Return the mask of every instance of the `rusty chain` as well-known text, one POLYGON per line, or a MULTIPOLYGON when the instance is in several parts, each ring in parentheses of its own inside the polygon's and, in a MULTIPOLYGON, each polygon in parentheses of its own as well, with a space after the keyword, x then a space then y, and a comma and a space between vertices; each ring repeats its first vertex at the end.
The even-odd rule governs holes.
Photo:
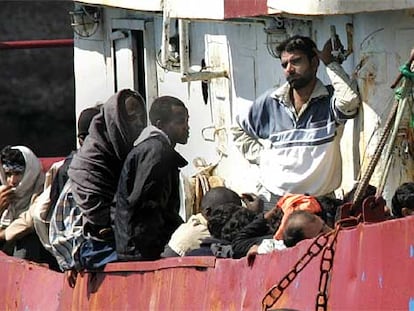
POLYGON ((360 220, 357 218, 353 217, 341 220, 336 224, 335 229, 327 233, 319 235, 308 248, 305 254, 301 257, 290 271, 275 285, 269 290, 267 292, 262 300, 262 310, 268 310, 275 305, 282 295, 284 291, 293 281, 297 276, 309 263, 316 256, 323 250, 320 268, 321 273, 319 283, 319 291, 316 298, 316 310, 327 310, 327 301, 328 299, 327 290, 330 279, 333 264, 335 248, 338 234, 340 230, 346 227, 353 227, 357 225, 360 220))

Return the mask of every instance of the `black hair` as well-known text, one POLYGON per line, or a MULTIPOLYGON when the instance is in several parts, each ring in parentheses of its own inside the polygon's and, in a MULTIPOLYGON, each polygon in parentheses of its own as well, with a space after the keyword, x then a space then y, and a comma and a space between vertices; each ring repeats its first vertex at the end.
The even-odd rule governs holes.
POLYGON ((80 114, 78 120, 78 137, 84 139, 85 139, 88 134, 89 134, 89 127, 93 118, 96 115, 100 112, 100 108, 96 107, 91 107, 83 110, 80 114))
POLYGON ((219 205, 227 203, 232 203, 241 206, 242 204, 241 199, 237 193, 230 189, 221 185, 220 187, 215 187, 211 189, 202 197, 200 205, 201 211, 204 216, 208 219, 212 208, 219 205))
POLYGON ((317 200, 321 207, 321 212, 316 214, 321 217, 329 227, 333 228, 335 224, 336 220, 337 222, 336 216, 338 208, 339 207, 344 204, 344 201, 330 196, 318 196, 314 198, 317 200))
POLYGON ((213 207, 208 218, 207 226, 210 233, 213 238, 221 239, 222 230, 225 224, 227 223, 234 213, 243 207, 239 205, 232 203, 227 203, 219 205, 213 207))
POLYGON ((25 159, 22 153, 19 149, 14 149, 9 145, 8 145, 1 150, 0 155, 0 159, 1 163, 6 165, 10 164, 14 166, 15 165, 25 167, 26 164, 25 159))
POLYGON ((155 125, 158 120, 165 122, 167 122, 171 119, 172 115, 172 107, 176 106, 177 107, 181 107, 186 108, 183 102, 177 98, 170 96, 161 96, 154 100, 151 106, 149 113, 149 117, 152 125, 155 125))
POLYGON ((402 213, 402 208, 406 208, 414 210, 414 182, 407 182, 402 184, 401 184, 396 190, 392 198, 391 206, 392 208, 392 213, 395 218, 401 218, 405 216, 402 213))
POLYGON ((303 224, 306 223, 315 221, 315 217, 319 217, 314 214, 304 210, 294 210, 288 217, 286 222, 286 226, 283 232, 283 240, 286 247, 293 247, 299 242, 305 239, 305 235, 303 229, 303 224), (301 219, 302 217, 303 221, 296 221, 301 219))
POLYGON ((243 228, 254 220, 257 214, 254 212, 246 208, 241 208, 233 213, 230 218, 223 227, 221 231, 221 239, 226 240, 232 242, 237 235, 243 228))
POLYGON ((304 36, 299 35, 295 35, 287 39, 281 43, 276 47, 276 54, 280 59, 282 52, 292 52, 296 50, 302 51, 308 57, 309 61, 313 59, 312 58, 316 56, 314 49, 318 48, 317 47, 315 43, 311 38, 304 36))

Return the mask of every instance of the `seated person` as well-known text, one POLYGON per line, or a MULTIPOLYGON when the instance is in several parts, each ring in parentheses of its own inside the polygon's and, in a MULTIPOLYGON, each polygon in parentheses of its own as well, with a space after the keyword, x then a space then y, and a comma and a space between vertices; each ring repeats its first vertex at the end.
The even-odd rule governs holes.
POLYGON ((202 240, 211 236, 207 226, 207 220, 209 217, 213 208, 222 204, 231 203, 241 207, 242 202, 240 196, 230 189, 225 187, 216 187, 209 190, 203 197, 200 204, 201 212, 190 217, 187 222, 180 225, 172 235, 161 257, 166 257, 183 256, 187 253, 195 249, 199 248, 202 240))
POLYGON ((307 210, 299 210, 301 209, 293 211, 287 216, 282 233, 283 237, 283 244, 274 239, 275 244, 266 251, 264 245, 266 240, 262 241, 262 245, 255 245, 251 247, 247 253, 247 257, 248 265, 252 265, 257 254, 261 254, 268 253, 276 249, 281 250, 287 247, 293 247, 302 240, 314 238, 321 234, 329 232, 332 230, 318 215, 307 210))
POLYGON ((394 218, 400 218, 412 215, 414 215, 414 182, 407 182, 400 185, 396 190, 392 199, 392 214, 394 218))
POLYGON ((186 144, 189 136, 188 117, 188 110, 180 99, 170 96, 161 96, 154 100, 151 106, 149 114, 151 125, 146 127, 135 142, 124 163, 121 172, 115 198, 115 205, 111 207, 112 225, 115 241, 117 260, 126 261, 155 260, 160 258, 165 246, 173 233, 184 221, 179 215, 180 203, 180 169, 188 163, 175 149, 177 144, 186 144))
POLYGON ((135 141, 147 123, 147 118, 145 102, 141 95, 132 90, 124 89, 111 96, 103 105, 99 113, 93 118, 89 128, 89 133, 82 146, 74 156, 69 166, 68 175, 71 182, 71 189, 73 198, 82 214, 82 235, 85 239, 79 249, 79 263, 81 268, 90 269, 100 268, 109 262, 116 260, 114 235, 111 226, 110 210, 112 206, 123 164, 135 141))
POLYGON ((201 212, 193 216, 185 223, 180 226, 173 234, 162 255, 164 257, 196 255, 217 255, 210 252, 210 245, 214 241, 221 238, 221 234, 220 230, 226 226, 228 233, 224 233, 225 245, 230 243, 238 230, 234 230, 239 226, 242 227, 251 221, 253 216, 259 212, 263 211, 263 202, 257 195, 250 193, 244 193, 240 196, 232 190, 223 186, 218 186, 208 191, 201 200, 201 212), (240 215, 235 215, 233 220, 228 219, 233 213, 231 208, 235 206, 241 208, 243 204, 249 212, 243 211, 239 212, 240 215), (219 207, 224 208, 229 206, 229 210, 223 211, 219 208, 214 215, 211 214, 213 209, 219 207), (223 218, 218 214, 223 212, 223 218), (198 248, 203 248, 200 252, 198 248))
POLYGON ((287 219, 290 214, 296 210, 305 210, 318 215, 333 224, 337 207, 342 203, 342 201, 324 196, 315 197, 306 195, 296 194, 287 194, 280 198, 275 207, 269 211, 258 216, 252 223, 248 225, 238 234, 233 243, 234 257, 240 258, 246 255, 250 249, 261 254, 270 252, 274 250, 280 250, 286 248, 282 241, 287 219))
MULTIPOLYGON (((55 256, 60 270, 65 272, 68 283, 71 287, 75 286, 77 274, 77 269, 80 269, 75 260, 75 256, 78 252, 79 247, 83 241, 82 230, 82 215, 73 198, 71 184, 67 172, 70 164, 76 151, 73 151, 64 161, 63 165, 59 169, 50 188, 50 209, 48 215, 50 215, 50 226, 36 226, 36 220, 35 223, 36 232, 39 234, 39 227, 43 227, 43 231, 47 234, 47 243, 49 251, 55 256)), ((78 141, 81 148, 85 140, 89 133, 89 127, 92 120, 100 111, 100 107, 91 107, 82 111, 78 120, 78 141)))
POLYGON ((20 227, 13 224, 19 221, 19 217, 28 210, 32 201, 43 189, 44 176, 40 161, 30 149, 24 146, 17 146, 13 147, 7 146, 0 153, 0 159, 1 163, 0 170, 0 179, 2 186, 0 186, 0 240, 9 242, 5 243, 4 251, 11 255, 21 258, 40 262, 44 262, 47 253, 42 246, 32 226, 31 233, 21 237, 15 238, 12 242, 10 236, 16 236, 14 230, 20 227))
POLYGON ((207 224, 211 237, 204 238, 201 242, 200 248, 195 249, 187 253, 186 256, 214 256, 220 258, 233 258, 233 253, 231 243, 240 230, 253 221, 257 214, 258 213, 242 206, 231 203, 223 204, 213 207, 210 215, 209 215, 207 224))

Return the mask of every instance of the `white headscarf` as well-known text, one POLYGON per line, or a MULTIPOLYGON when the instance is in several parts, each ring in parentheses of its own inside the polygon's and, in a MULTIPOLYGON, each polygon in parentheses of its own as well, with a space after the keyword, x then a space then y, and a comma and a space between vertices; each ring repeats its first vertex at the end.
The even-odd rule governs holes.
MULTIPOLYGON (((42 166, 40 161, 30 149, 24 146, 15 146, 10 149, 17 149, 23 154, 25 161, 25 170, 21 182, 16 187, 15 194, 16 200, 10 204, 1 216, 0 223, 0 227, 6 227, 23 212, 29 208, 31 201, 33 195, 41 192, 44 180, 44 174, 42 170, 42 166)), ((7 185, 7 179, 2 165, 0 165, 0 180, 2 185, 7 185)))

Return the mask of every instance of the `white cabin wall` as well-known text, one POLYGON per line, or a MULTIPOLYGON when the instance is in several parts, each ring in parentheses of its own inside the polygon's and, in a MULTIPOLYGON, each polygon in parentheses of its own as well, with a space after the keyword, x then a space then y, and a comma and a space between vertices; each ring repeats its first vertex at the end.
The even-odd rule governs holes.
MULTIPOLYGON (((364 102, 363 113, 363 130, 360 145, 361 152, 366 158, 365 162, 372 158, 374 150, 382 133, 382 129, 388 116, 394 97, 394 92, 390 87, 395 80, 399 73, 398 68, 408 60, 410 52, 414 45, 414 20, 413 15, 406 11, 358 14, 354 15, 354 34, 356 65, 363 59, 367 59, 358 73, 358 82, 362 98, 364 102)), ((399 134, 394 151, 396 159, 389 173, 386 186, 383 193, 389 206, 393 194, 396 188, 405 181, 413 181, 413 159, 401 147, 405 140, 399 134)), ((382 158, 374 173, 371 183, 377 186, 385 165, 382 158)), ((402 122, 406 127, 412 114, 407 111, 402 122)), ((365 168, 367 163, 362 163, 365 168)))
POLYGON ((103 39, 103 33, 100 31, 92 37, 79 39, 75 37, 74 56, 75 85, 76 121, 80 113, 84 109, 105 101, 113 92, 113 69, 110 56, 107 56, 108 52, 103 39))
MULTIPOLYGON (((152 16, 147 14, 143 15, 136 12, 119 9, 102 9, 102 17, 100 26, 95 34, 87 38, 78 37, 75 33, 74 61, 76 101, 76 115, 77 119, 82 110, 100 103, 104 103, 115 91, 115 86, 113 44, 111 39, 112 27, 112 21, 115 19, 130 19, 147 20, 151 21, 152 16)), ((147 86, 148 92, 147 96, 152 96, 154 86, 147 86)), ((131 68, 126 68, 128 73, 131 68)), ((152 55, 153 61, 156 59, 152 55)), ((153 35, 151 30, 151 37, 153 35)))
MULTIPOLYGON (((408 60, 409 54, 414 45, 414 35, 413 16, 410 12, 399 11, 387 12, 364 13, 351 15, 312 17, 313 31, 313 37, 320 49, 330 33, 330 25, 335 25, 338 34, 346 49, 346 40, 345 23, 352 23, 354 31, 353 40, 354 53, 350 55, 343 65, 347 73, 357 81, 363 104, 358 117, 347 122, 341 145, 343 160, 343 179, 342 188, 345 192, 351 189, 353 183, 358 177, 358 173, 365 172, 368 164, 372 158, 393 102, 394 92, 390 87, 399 73, 398 68, 408 60), (363 59, 361 68, 357 67, 363 59)), ((383 194, 389 206, 395 189, 405 181, 413 181, 413 161, 410 155, 402 149, 402 138, 400 133, 395 150, 396 160, 391 168, 383 194)), ((385 164, 382 157, 369 183, 379 187, 381 175, 384 170, 385 164)), ((324 82, 328 81, 326 74, 319 69, 319 76, 324 82)), ((407 126, 410 116, 407 111, 402 123, 407 126)))

